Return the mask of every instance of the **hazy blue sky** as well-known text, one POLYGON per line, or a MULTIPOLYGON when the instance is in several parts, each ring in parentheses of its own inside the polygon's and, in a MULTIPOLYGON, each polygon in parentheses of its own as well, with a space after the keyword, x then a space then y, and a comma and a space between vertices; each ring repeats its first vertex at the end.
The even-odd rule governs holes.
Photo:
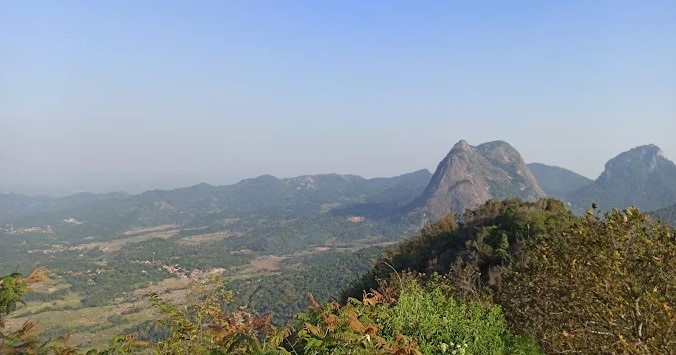
POLYGON ((521 152, 525 160, 563 166, 595 179, 608 159, 634 146, 651 143, 661 146, 669 159, 676 160, 676 1, 358 1, 46 1, 0 1, 0 192, 100 191, 185 186, 203 181, 220 185, 266 173, 282 177, 329 172, 360 174, 365 177, 390 176, 422 168, 433 170, 454 143, 463 138, 474 144, 497 139, 506 140, 521 152))

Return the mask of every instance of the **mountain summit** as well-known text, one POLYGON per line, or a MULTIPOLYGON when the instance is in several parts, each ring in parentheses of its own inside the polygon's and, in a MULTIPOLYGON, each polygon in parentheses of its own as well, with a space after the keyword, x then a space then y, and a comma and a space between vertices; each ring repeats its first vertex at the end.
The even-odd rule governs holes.
POLYGON ((641 180, 650 177, 653 173, 657 173, 659 178, 659 172, 672 172, 676 167, 673 162, 664 157, 662 150, 654 145, 650 144, 631 149, 620 154, 606 163, 604 171, 597 180, 597 183, 604 185, 612 185, 618 182, 624 182, 628 180, 635 180, 631 182, 643 182, 636 179, 641 180))
POLYGON ((421 208, 436 219, 451 212, 462 213, 466 209, 473 208, 491 199, 503 199, 509 197, 517 197, 527 200, 534 200, 545 195, 523 160, 519 152, 507 143, 502 141, 496 141, 485 143, 475 147, 464 140, 460 140, 453 147, 448 154, 439 164, 430 182, 422 194, 408 206, 412 209, 421 208))
POLYGON ((579 208, 589 208, 592 202, 597 203, 603 209, 622 208, 631 205, 647 210, 654 210, 667 206, 676 202, 676 165, 664 156, 662 150, 656 146, 651 144, 637 147, 622 153, 607 162, 604 171, 593 184, 572 194, 570 200, 573 205, 579 208))

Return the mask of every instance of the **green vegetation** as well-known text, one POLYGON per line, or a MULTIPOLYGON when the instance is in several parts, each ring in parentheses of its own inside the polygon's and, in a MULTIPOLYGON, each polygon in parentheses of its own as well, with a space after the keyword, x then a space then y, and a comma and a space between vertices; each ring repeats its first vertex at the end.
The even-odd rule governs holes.
POLYGON ((490 299, 493 290, 492 286, 496 284, 524 246, 524 240, 538 240, 549 234, 557 233, 571 226, 577 219, 558 200, 544 199, 533 203, 520 201, 516 198, 502 201, 490 201, 473 211, 467 211, 462 218, 463 222, 457 224, 457 217, 451 214, 422 229, 417 237, 402 242, 398 248, 391 251, 374 265, 371 271, 344 292, 344 297, 359 295, 363 289, 376 288, 379 279, 387 279, 393 270, 410 270, 425 274, 439 273, 448 275, 456 286, 460 299, 483 298, 490 299))
MULTIPOLYGON (((335 302, 321 306, 310 293, 311 308, 307 312, 296 315, 297 320, 278 328, 271 325, 271 316, 257 317, 243 310, 227 311, 225 305, 233 301, 233 294, 219 281, 193 283, 185 307, 166 302, 156 295, 150 297, 152 302, 163 315, 159 323, 167 329, 153 342, 138 341, 137 336, 118 337, 111 341, 111 348, 100 352, 93 350, 87 354, 123 354, 128 352, 153 352, 161 354, 402 354, 496 354, 501 353, 538 354, 537 347, 533 341, 513 336, 506 329, 504 318, 499 308, 476 302, 465 304, 456 301, 452 293, 452 286, 439 276, 424 284, 405 274, 397 298, 386 296, 373 290, 360 301, 352 298, 344 307, 335 302)), ((15 343, 0 343, 2 353, 19 353, 34 350, 38 353, 71 354, 78 351, 63 341, 52 340, 37 347, 35 342, 23 344, 20 351, 15 343)))
POLYGON ((287 254, 319 246, 347 246, 366 238, 377 237, 382 242, 397 240, 401 236, 404 225, 390 221, 376 220, 368 220, 358 223, 352 223, 344 217, 338 217, 327 214, 318 214, 313 216, 299 219, 283 220, 265 219, 253 221, 240 220, 236 226, 246 231, 242 235, 229 238, 224 240, 225 246, 231 250, 249 249, 257 253, 278 255, 287 254))
POLYGON ((385 314, 385 321, 383 333, 394 339, 397 334, 402 334, 418 342, 421 351, 426 354, 431 354, 443 352, 452 353, 452 351, 461 349, 468 354, 539 353, 537 345, 534 341, 512 335, 507 331, 505 321, 500 308, 494 305, 488 306, 480 302, 460 302, 455 297, 453 288, 444 278, 434 275, 425 287, 414 279, 403 284, 395 306, 390 307, 385 314))
MULTIPOLYGON (((546 199, 531 203, 512 199, 503 201, 490 201, 474 211, 466 211, 460 223, 452 214, 424 228, 419 235, 400 244, 378 260, 370 271, 343 291, 342 302, 332 301, 336 291, 350 282, 346 276, 365 270, 364 262, 383 254, 380 248, 359 249, 352 254, 335 250, 276 259, 275 270, 298 270, 275 277, 265 273, 238 278, 229 283, 216 280, 194 282, 185 298, 168 300, 158 293, 151 296, 157 321, 148 321, 128 330, 139 334, 114 338, 105 353, 152 352, 163 354, 432 354, 529 354, 570 352, 591 353, 676 353, 676 315, 672 298, 676 291, 676 240, 672 229, 633 208, 601 214, 590 209, 585 217, 575 217, 558 200, 546 199), (314 288, 319 300, 310 293, 309 301, 291 307, 275 304, 275 300, 290 298, 300 300, 314 288), (238 301, 237 292, 246 293, 246 308, 238 301), (274 321, 271 313, 284 321, 274 321), (295 311, 294 320, 286 315, 295 311)), ((62 340, 38 338, 25 330, 5 331, 4 323, 0 353, 14 353, 35 349, 45 353, 65 353, 77 350, 62 340)), ((13 311, 30 283, 15 274, 3 278, 0 284, 2 317, 13 311)), ((146 254, 143 245, 156 246, 172 242, 162 239, 139 243, 127 255, 134 259, 146 254)), ((108 315, 109 322, 122 325, 126 315, 108 315)), ((170 246, 161 257, 173 257, 170 246)))
POLYGON ((115 238, 93 236, 82 241, 66 239, 59 234, 27 233, 20 236, 8 234, 2 236, 4 245, 0 250, 0 275, 16 270, 26 273, 36 267, 46 267, 57 284, 28 293, 24 298, 29 304, 11 315, 17 323, 31 318, 46 327, 39 338, 60 337, 72 333, 71 342, 76 345, 102 347, 103 334, 136 328, 153 316, 138 305, 146 290, 171 295, 172 299, 181 300, 183 291, 158 286, 172 279, 179 281, 184 277, 200 277, 210 272, 221 273, 233 279, 230 285, 237 296, 232 304, 246 305, 257 312, 275 314, 275 324, 282 324, 307 307, 307 292, 316 292, 319 299, 326 301, 338 298, 341 290, 360 274, 365 272, 382 253, 382 247, 366 248, 390 240, 381 236, 371 236, 378 222, 352 223, 347 218, 324 215, 316 218, 289 221, 269 219, 256 223, 247 218, 232 220, 223 225, 215 224, 206 228, 167 226, 148 230, 134 229, 115 238), (259 235, 261 243, 272 246, 276 244, 281 248, 262 248, 258 251, 230 246, 241 235, 259 235), (305 239, 303 243, 279 243, 280 238, 292 238, 299 230, 317 235, 316 242, 305 239), (111 322, 110 313, 124 311, 135 308, 134 313, 111 322), (280 260, 270 265, 265 265, 266 256, 273 253, 280 253, 271 260, 280 260), (96 336, 85 336, 80 333, 87 329, 97 329, 96 336), (288 234, 274 233, 276 226, 289 228, 288 234), (167 267, 175 268, 177 272, 170 272, 167 267), (52 319, 60 319, 53 325, 52 319), (282 292, 286 297, 277 297, 282 292))
POLYGON ((349 286, 357 275, 365 274, 371 266, 373 261, 382 255, 385 249, 378 247, 373 247, 354 251, 329 251, 311 254, 302 257, 286 260, 280 263, 280 270, 278 274, 258 275, 247 278, 241 278, 231 281, 228 286, 235 292, 236 299, 234 303, 238 306, 246 306, 249 310, 258 314, 269 314, 273 316, 272 323, 277 324, 283 324, 292 319, 294 315, 305 310, 310 304, 307 300, 307 293, 313 293, 319 302, 326 302, 339 299, 341 290, 349 286))
POLYGON ((676 351, 676 314, 673 310, 673 296, 676 291, 676 238, 668 226, 660 223, 634 208, 629 208, 622 212, 615 210, 600 217, 592 210, 584 217, 575 217, 558 201, 546 199, 533 203, 525 203, 517 200, 491 201, 476 210, 465 214, 462 223, 455 225, 451 216, 424 229, 418 237, 408 241, 376 263, 373 269, 344 294, 349 296, 377 284, 379 280, 392 280, 392 270, 411 270, 422 273, 438 272, 447 274, 461 300, 482 300, 503 306, 509 328, 518 333, 534 335, 546 353, 572 352, 593 353, 672 353, 676 351))
POLYGON ((583 350, 588 353, 653 353, 666 354, 676 352, 676 312, 672 309, 676 290, 676 238, 668 226, 655 222, 635 208, 628 208, 622 212, 616 210, 606 213, 602 219, 595 216, 591 210, 569 230, 551 234, 524 249, 520 260, 506 277, 497 293, 497 302, 502 304, 514 330, 532 332, 537 335, 545 351, 552 352, 583 350))
POLYGON ((307 312, 296 315, 298 320, 278 328, 271 325, 269 316, 258 317, 241 310, 226 312, 222 305, 233 301, 233 294, 217 282, 194 284, 188 306, 180 307, 163 301, 155 295, 150 298, 166 317, 161 322, 171 330, 164 338, 155 343, 148 343, 142 346, 160 354, 412 354, 498 354, 502 353, 527 354, 538 354, 537 345, 531 340, 514 336, 506 330, 506 324, 499 307, 485 305, 478 302, 463 304, 454 299, 451 286, 442 277, 435 277, 424 285, 412 277, 406 275, 396 299, 373 290, 360 300, 352 298, 342 306, 335 302, 321 306, 310 293, 311 306, 307 312))

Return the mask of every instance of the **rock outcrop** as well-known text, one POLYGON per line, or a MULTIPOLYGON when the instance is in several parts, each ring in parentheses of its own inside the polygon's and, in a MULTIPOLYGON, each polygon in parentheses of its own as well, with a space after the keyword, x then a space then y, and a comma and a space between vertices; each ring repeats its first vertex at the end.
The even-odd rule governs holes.
POLYGON ((525 200, 535 200, 545 195, 517 150, 505 142, 501 141, 488 142, 475 147, 462 140, 452 148, 448 154, 439 164, 430 182, 422 194, 407 207, 411 210, 421 209, 435 219, 439 218, 451 212, 463 213, 465 209, 471 209, 491 199, 502 199, 510 197, 518 197, 525 200))

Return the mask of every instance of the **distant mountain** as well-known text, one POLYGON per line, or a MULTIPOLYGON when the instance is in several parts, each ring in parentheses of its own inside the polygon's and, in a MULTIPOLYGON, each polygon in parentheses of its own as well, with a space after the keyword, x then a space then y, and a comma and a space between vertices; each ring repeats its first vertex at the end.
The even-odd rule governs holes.
POLYGON ((567 200, 569 194, 586 187, 590 186, 594 181, 567 169, 556 166, 551 166, 539 163, 531 163, 527 165, 540 186, 547 196, 563 200, 567 200))
POLYGON ((432 176, 428 170, 424 169, 415 172, 384 180, 380 178, 371 180, 371 183, 379 185, 378 191, 368 195, 364 198, 363 202, 349 204, 345 207, 340 207, 331 211, 335 215, 358 215, 373 218, 386 218, 396 216, 404 206, 410 203, 420 195, 428 184, 432 176))
POLYGON ((451 150, 448 154, 439 164, 429 184, 421 195, 407 207, 411 210, 420 209, 437 219, 451 212, 462 213, 467 209, 471 209, 491 199, 502 199, 510 197, 517 197, 527 200, 534 200, 545 195, 523 160, 518 151, 505 142, 501 141, 488 142, 475 147, 470 145, 462 139, 451 150))
POLYGON ((386 205, 396 208, 401 207, 411 202, 422 193, 424 189, 432 178, 432 173, 425 169, 388 179, 388 181, 377 181, 380 179, 372 179, 373 183, 378 183, 385 188, 378 192, 370 195, 366 199, 366 203, 386 205))
POLYGON ((608 210, 614 208, 623 208, 632 205, 644 210, 655 210, 676 203, 676 165, 664 156, 660 148, 654 145, 643 145, 622 153, 607 162, 604 171, 592 185, 570 194, 569 200, 574 208, 583 209, 590 208, 592 203, 596 203, 602 210, 608 210))
POLYGON ((676 204, 671 205, 649 213, 651 215, 670 225, 672 228, 676 228, 676 204))
POLYGON ((328 174, 299 176, 294 178, 282 179, 269 175, 243 180, 233 185, 215 186, 204 184, 170 190, 152 190, 137 195, 111 194, 80 194, 62 198, 30 197, 14 194, 0 195, 0 223, 14 222, 16 226, 53 225, 61 223, 65 218, 74 218, 88 222, 80 228, 91 226, 87 233, 94 234, 113 234, 132 227, 166 224, 208 224, 214 221, 232 218, 262 218, 292 219, 324 213, 358 204, 373 204, 380 208, 394 209, 404 205, 420 194, 429 181, 431 174, 427 169, 389 178, 366 179, 355 175, 328 174))

